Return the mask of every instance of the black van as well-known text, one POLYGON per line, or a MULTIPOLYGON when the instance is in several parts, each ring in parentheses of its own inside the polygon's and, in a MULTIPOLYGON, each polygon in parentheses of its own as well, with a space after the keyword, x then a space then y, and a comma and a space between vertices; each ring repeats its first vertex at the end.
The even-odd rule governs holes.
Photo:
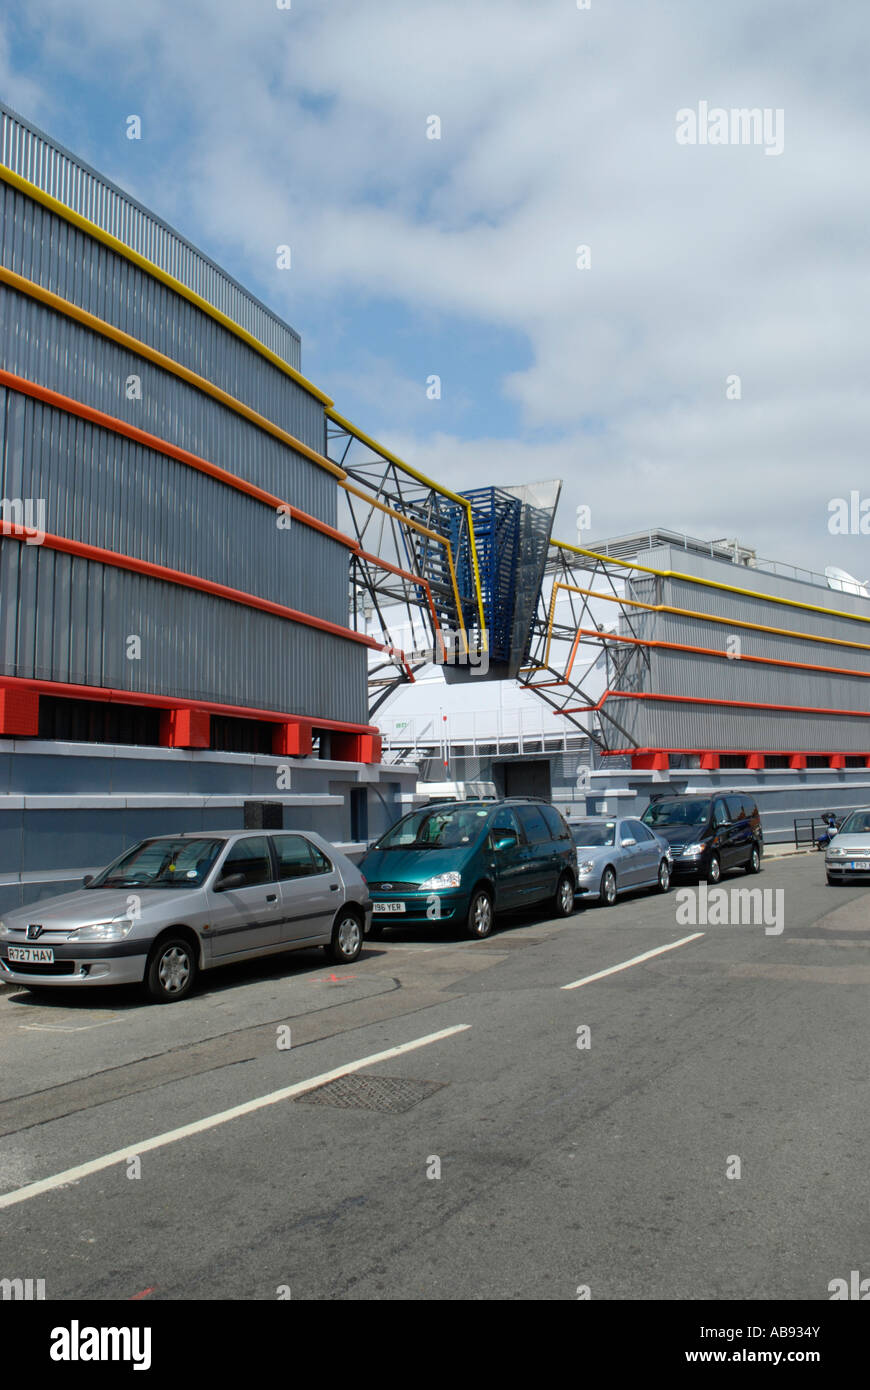
POLYGON ((644 824, 668 840, 671 847, 673 875, 705 879, 712 883, 717 883, 723 873, 742 868, 748 873, 758 873, 763 851, 763 835, 757 806, 751 798, 742 794, 729 792, 691 795, 663 795, 653 800, 641 817, 644 824))

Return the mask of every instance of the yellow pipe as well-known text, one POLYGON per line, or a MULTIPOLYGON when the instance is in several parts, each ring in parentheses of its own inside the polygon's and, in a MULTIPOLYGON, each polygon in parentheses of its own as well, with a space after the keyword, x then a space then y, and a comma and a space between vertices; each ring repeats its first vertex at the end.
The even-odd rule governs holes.
MULTIPOLYGON (((734 627, 854 649, 862 651, 870 651, 870 645, 837 638, 827 637, 764 625, 667 605, 655 605, 607 594, 594 590, 557 581, 554 585, 554 591, 558 589, 652 612, 664 612, 708 622, 719 623, 730 628, 734 627)), ((548 668, 550 650, 553 637, 555 602, 551 597, 550 615, 548 621, 547 642, 543 664, 524 668, 520 674, 529 675, 548 668)), ((603 632, 602 637, 606 640, 607 634, 603 632)))
POLYGON ((412 527, 446 547, 452 586, 463 640, 467 650, 468 642, 463 620, 452 553, 448 539, 391 509, 348 483, 345 470, 213 383, 155 349, 42 286, 0 265, 0 282, 44 304, 54 311, 69 317, 134 354, 183 380, 270 434, 281 442, 334 476, 339 483, 368 503, 388 512, 401 522, 412 527))
MULTIPOLYGON (((114 236, 1 163, 0 179, 103 244, 161 282, 219 323, 324 404, 328 416, 342 428, 418 481, 465 508, 467 518, 470 548, 482 639, 486 641, 484 613, 471 507, 467 500, 438 484, 383 448, 332 409, 332 399, 255 337, 183 283, 114 236)), ((43 288, 27 281, 35 298, 43 298, 57 308, 61 302, 66 313, 116 341, 190 381, 221 401, 261 426, 338 477, 346 476, 344 471, 213 385, 152 349, 66 301, 44 290, 42 295, 33 293, 43 288)), ((451 556, 450 565, 463 630, 455 573, 451 556)))
POLYGON ((465 650, 467 654, 469 645, 462 612, 450 541, 422 524, 404 515, 378 499, 368 494, 345 478, 339 484, 342 488, 372 506, 395 519, 401 524, 411 528, 445 547, 456 609, 465 650))
POLYGON ((482 640, 486 643, 486 634, 479 569, 476 549, 471 502, 424 475, 359 429, 331 406, 326 409, 326 416, 347 433, 351 435, 385 460, 392 463, 402 471, 426 487, 463 507, 466 513, 478 611, 482 640))
POLYGON ((0 281, 13 289, 45 304, 54 311, 76 320, 91 330, 115 342, 127 350, 169 372, 198 389, 253 423, 339 479, 347 477, 343 469, 225 391, 171 358, 58 295, 0 265, 0 281))
POLYGON ((382 458, 392 463, 430 489, 438 492, 450 500, 464 507, 470 506, 466 499, 430 479, 395 455, 359 429, 330 406, 325 411, 326 415, 343 430, 368 447, 382 458))
POLYGON ((330 406, 334 403, 328 396, 255 337, 192 290, 117 238, 4 165, 0 164, 0 179, 105 245, 172 289, 247 344, 326 406, 330 406))
POLYGON ((870 622, 870 617, 847 613, 834 609, 790 599, 747 588, 736 586, 675 571, 659 569, 605 555, 558 541, 550 541, 553 547, 589 557, 612 564, 661 577, 674 579, 804 610, 854 621, 870 622))

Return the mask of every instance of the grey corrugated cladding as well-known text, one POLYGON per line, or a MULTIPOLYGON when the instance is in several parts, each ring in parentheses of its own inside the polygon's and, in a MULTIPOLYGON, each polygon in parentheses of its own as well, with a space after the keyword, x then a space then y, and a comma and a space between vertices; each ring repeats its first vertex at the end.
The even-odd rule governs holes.
POLYGON ((300 364, 300 336, 205 255, 161 219, 24 118, 0 102, 0 162, 163 269, 237 323, 298 371, 300 364))
MULTIPOLYGON (((335 479, 327 471, 202 391, 69 318, 0 284, 0 367, 63 394, 198 455, 334 526, 337 510, 335 479), (127 399, 126 383, 131 374, 140 377, 142 399, 127 399)), ((233 349, 255 357, 242 343, 236 343, 233 349)), ((288 380, 287 387, 292 392, 298 389, 288 380)), ((323 418, 322 406, 316 412, 323 418)))
POLYGON ((870 604, 866 599, 763 570, 728 564, 681 550, 658 548, 637 556, 640 563, 754 591, 742 595, 669 576, 630 575, 626 595, 647 603, 669 605, 726 620, 714 623, 678 614, 633 611, 621 628, 641 638, 740 653, 735 659, 662 649, 649 650, 649 667, 638 657, 631 663, 631 675, 621 686, 645 692, 751 704, 798 706, 802 709, 769 710, 663 701, 609 700, 607 710, 641 747, 777 751, 863 752, 870 749, 870 691, 868 651, 807 640, 806 634, 870 646, 870 604), (762 656, 791 662, 834 667, 850 674, 808 670, 744 661, 742 656, 762 656), (737 626, 738 621, 779 628, 794 636, 763 632, 737 626), (784 597, 809 606, 801 609, 772 601, 784 597), (831 609, 832 613, 812 612, 813 607, 831 609), (854 711, 833 715, 827 710, 854 711))
MULTIPOLYGON (((355 723, 366 723, 366 648, 353 641, 172 583, 5 538, 0 545, 0 673, 283 712, 355 723), (141 659, 128 660, 127 638, 141 638, 141 659)), ((45 530, 235 588, 343 626, 347 621, 348 552, 341 544, 298 521, 279 529, 271 507, 163 453, 10 388, 0 391, 0 452, 3 497, 45 499, 45 530)), ((336 522, 336 482, 332 475, 194 386, 26 295, 0 286, 0 363, 6 370, 131 424, 219 466, 328 523, 336 522), (128 399, 125 387, 131 374, 140 377, 142 399, 128 399)), ((26 196, 0 182, 0 262, 197 372, 317 451, 325 448, 324 404, 232 332, 156 279, 26 196)), ((287 329, 198 253, 117 190, 101 191, 100 179, 63 152, 52 152, 44 136, 24 138, 4 112, 2 157, 22 174, 150 257, 294 364, 287 329)))
POLYGON ((0 225, 3 229, 0 264, 47 289, 155 349, 224 390, 314 450, 325 452, 325 424, 323 403, 216 320, 152 276, 30 198, 0 181, 0 225))
POLYGON ((45 531, 188 573, 345 625, 347 618, 347 549, 300 522, 278 526, 279 515, 263 503, 165 455, 19 393, 0 388, 0 485, 3 497, 45 499, 45 531))
POLYGON ((366 647, 206 594, 36 546, 5 540, 0 546, 0 674, 221 703, 350 722, 365 722, 366 647), (141 638, 141 659, 128 659, 128 637, 141 638))

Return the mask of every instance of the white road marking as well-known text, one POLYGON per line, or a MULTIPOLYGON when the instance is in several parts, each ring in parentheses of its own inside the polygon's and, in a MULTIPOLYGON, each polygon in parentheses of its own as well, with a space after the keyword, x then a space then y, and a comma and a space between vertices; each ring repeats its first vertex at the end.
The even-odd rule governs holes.
POLYGON ((133 1156, 148 1152, 217 1127, 230 1121, 290 1098, 340 1077, 442 1040, 469 1029, 472 1025, 456 1025, 338 1067, 329 1071, 148 1139, 138 1142, 0 1196, 0 1209, 7 1208, 121 1163, 133 1156))
POLYGON ((622 971, 646 960, 677 948, 702 937, 705 933, 697 933, 647 952, 601 971, 560 987, 564 990, 572 990, 592 982, 622 971))
POLYGON ((70 1032, 86 1031, 120 1022, 121 1020, 116 1018, 103 1020, 92 1023, 72 1025, 48 1024, 19 1024, 19 1031, 29 1031, 70 1032))

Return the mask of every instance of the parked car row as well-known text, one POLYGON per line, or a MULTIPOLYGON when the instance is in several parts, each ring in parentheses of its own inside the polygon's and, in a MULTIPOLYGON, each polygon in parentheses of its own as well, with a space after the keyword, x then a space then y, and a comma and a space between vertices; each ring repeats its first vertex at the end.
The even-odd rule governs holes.
POLYGON ((558 918, 571 914, 578 898, 613 904, 621 893, 646 888, 667 892, 674 873, 718 879, 722 871, 740 867, 756 873, 761 863, 761 831, 756 808, 740 797, 670 797, 653 802, 642 817, 589 817, 569 825, 553 805, 533 799, 454 801, 426 806, 403 817, 370 847, 358 866, 318 834, 301 831, 194 833, 149 838, 134 846, 79 889, 9 913, 0 924, 0 980, 34 989, 143 982, 152 999, 168 1003, 187 996, 199 972, 224 964, 316 945, 326 948, 337 963, 356 960, 366 936, 377 937, 391 924, 457 923, 475 940, 489 937, 497 915, 543 904, 558 918))

